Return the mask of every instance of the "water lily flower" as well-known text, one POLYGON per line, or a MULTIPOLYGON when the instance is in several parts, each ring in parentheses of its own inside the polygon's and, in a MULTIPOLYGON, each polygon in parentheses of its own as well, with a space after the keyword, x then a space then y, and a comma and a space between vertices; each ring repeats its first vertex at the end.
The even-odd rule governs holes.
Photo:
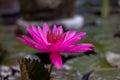
POLYGON ((49 28, 48 24, 44 23, 43 26, 43 28, 34 26, 26 26, 26 28, 29 33, 32 37, 33 38, 27 37, 29 36, 24 35, 21 37, 17 37, 18 40, 23 43, 41 52, 45 52, 50 53, 50 58, 53 64, 59 69, 61 68, 63 63, 62 62, 61 53, 72 54, 82 52, 91 51, 93 46, 94 45, 89 43, 85 43, 77 44, 77 42, 79 42, 86 34, 86 32, 82 32, 78 33, 76 32, 78 31, 72 30, 65 32, 64 31, 62 27, 63 26, 58 26, 54 25, 52 30, 49 28))

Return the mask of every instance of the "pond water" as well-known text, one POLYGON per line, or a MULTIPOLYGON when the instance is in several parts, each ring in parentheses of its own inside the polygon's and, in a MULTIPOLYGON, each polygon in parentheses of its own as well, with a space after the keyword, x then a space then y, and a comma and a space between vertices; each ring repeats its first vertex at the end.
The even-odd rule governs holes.
MULTIPOLYGON (((111 15, 108 19, 102 19, 98 16, 92 15, 83 15, 85 19, 85 24, 83 28, 78 31, 85 31, 87 32, 87 36, 80 42, 90 42, 94 44, 95 45, 95 49, 94 50, 96 51, 97 55, 93 55, 80 57, 69 61, 65 63, 67 65, 67 69, 65 66, 62 70, 57 70, 55 68, 52 74, 54 76, 54 80, 83 80, 81 79, 83 75, 89 73, 87 72, 93 71, 93 72, 90 77, 89 80, 120 80, 120 69, 115 68, 108 64, 108 63, 105 58, 105 55, 107 51, 115 52, 120 54, 120 36, 116 37, 115 38, 115 33, 119 33, 120 35, 120 14, 113 14, 115 15, 111 15), (71 68, 68 68, 69 67, 71 68)), ((18 57, 17 53, 22 52, 28 53, 32 53, 36 52, 35 50, 28 47, 18 42, 15 37, 15 33, 16 25, 9 26, 5 25, 0 25, 0 43, 2 48, 6 49, 9 53, 4 53, 8 55, 4 58, 2 64, 7 65, 12 65, 16 64, 18 57), (10 55, 14 55, 16 56, 9 57, 7 56, 10 55)))

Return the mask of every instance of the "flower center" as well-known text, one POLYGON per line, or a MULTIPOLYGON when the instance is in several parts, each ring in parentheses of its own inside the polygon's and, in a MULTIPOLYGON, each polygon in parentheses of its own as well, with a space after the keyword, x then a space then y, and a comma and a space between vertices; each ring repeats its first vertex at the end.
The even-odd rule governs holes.
POLYGON ((51 32, 53 31, 48 31, 47 36, 47 41, 52 44, 56 44, 56 43, 62 36, 62 34, 58 33, 59 34, 55 33, 51 32))

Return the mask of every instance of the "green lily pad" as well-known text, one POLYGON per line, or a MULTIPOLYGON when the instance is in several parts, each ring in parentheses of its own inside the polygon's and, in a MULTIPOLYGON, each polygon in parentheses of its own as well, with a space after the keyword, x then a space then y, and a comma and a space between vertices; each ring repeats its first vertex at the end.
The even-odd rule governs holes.
POLYGON ((97 70, 93 73, 93 75, 88 79, 91 80, 120 80, 120 70, 119 69, 111 68, 102 68, 97 70))

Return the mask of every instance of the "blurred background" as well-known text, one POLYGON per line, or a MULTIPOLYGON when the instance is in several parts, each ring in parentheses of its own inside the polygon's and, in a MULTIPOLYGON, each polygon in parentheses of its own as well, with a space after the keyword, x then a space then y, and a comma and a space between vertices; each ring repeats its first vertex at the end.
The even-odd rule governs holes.
POLYGON ((33 55, 37 53, 37 51, 27 46, 22 44, 16 40, 16 36, 20 36, 23 34, 27 34, 25 27, 26 24, 33 25, 40 25, 42 26, 44 22, 46 22, 50 25, 56 24, 59 25, 63 25, 63 26, 65 30, 69 30, 74 29, 78 31, 85 31, 87 32, 87 36, 83 39, 82 38, 81 42, 86 42, 93 43, 95 46, 94 51, 88 53, 93 53, 93 54, 81 56, 70 60, 66 61, 61 71, 54 70, 54 71, 53 75, 55 80, 120 80, 120 0, 0 0, 0 76, 1 80, 17 80, 20 76, 20 72, 18 64, 18 60, 20 57, 35 58, 39 56, 33 55), (86 74, 90 74, 87 77, 90 79, 86 79, 86 74), (11 73, 15 73, 14 75, 11 73))

